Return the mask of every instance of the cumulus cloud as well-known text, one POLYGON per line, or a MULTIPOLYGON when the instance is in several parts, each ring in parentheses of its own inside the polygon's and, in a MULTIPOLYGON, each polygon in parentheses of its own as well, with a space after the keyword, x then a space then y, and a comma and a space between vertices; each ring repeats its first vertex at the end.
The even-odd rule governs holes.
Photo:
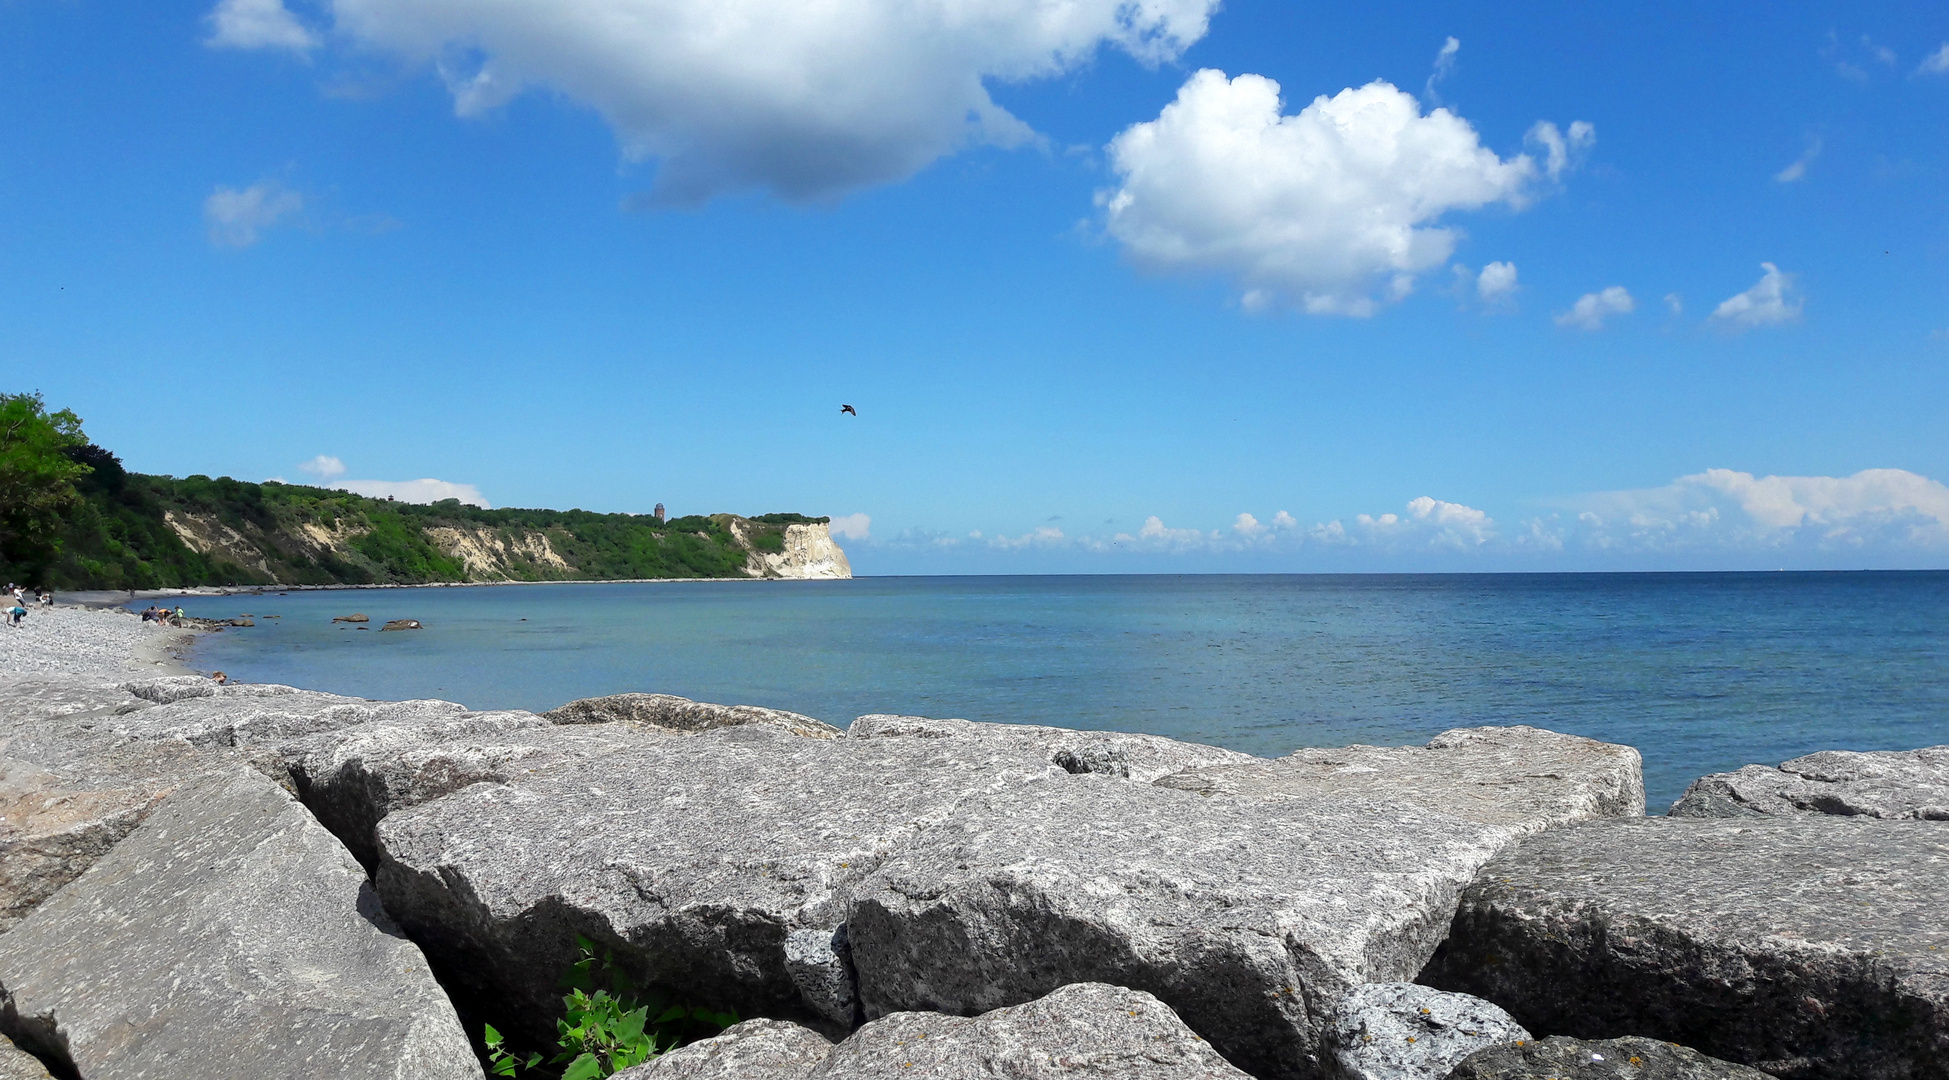
POLYGON ((1436 92, 1436 85, 1444 80, 1453 72, 1461 44, 1457 38, 1449 35, 1439 51, 1424 90, 1424 96, 1431 101, 1440 101, 1436 92))
POLYGON ((1917 70, 1917 74, 1933 74, 1938 75, 1949 74, 1949 42, 1945 42, 1938 50, 1925 58, 1917 70))
POLYGON ((1571 123, 1566 131, 1560 131, 1555 124, 1547 121, 1538 121, 1525 136, 1526 142, 1542 149, 1545 157, 1544 171, 1551 181, 1559 180, 1563 174, 1581 163, 1583 157, 1595 141, 1594 126, 1584 120, 1571 123))
POLYGON ((1036 547, 1046 548, 1060 546, 1067 540, 1061 529, 1053 526, 1041 526, 1019 537, 998 536, 989 538, 988 544, 993 547, 1006 550, 1036 547))
POLYGON ((1600 291, 1586 294, 1579 298, 1569 311, 1560 314, 1555 318, 1556 325, 1574 327, 1588 331, 1595 331, 1601 329, 1606 318, 1614 315, 1629 314, 1635 310, 1635 301, 1623 286, 1611 286, 1600 291))
POLYGON ((651 201, 684 204, 743 189, 766 189, 790 201, 827 199, 866 185, 901 179, 972 143, 1016 147, 1036 139, 1031 129, 992 100, 986 81, 1023 82, 1080 70, 1104 47, 1122 50, 1146 65, 1168 62, 1204 35, 1218 0, 848 0, 842 3, 764 0, 331 0, 335 32, 347 40, 431 66, 444 78, 460 115, 485 113, 531 87, 547 88, 595 108, 614 129, 628 159, 658 161, 651 201))
POLYGON ((1476 288, 1479 298, 1486 302, 1494 302, 1506 299, 1513 295, 1518 286, 1517 268, 1510 262, 1497 261, 1490 263, 1482 269, 1476 280, 1476 288))
POLYGON ((320 44, 318 36, 298 21, 280 0, 221 0, 207 17, 212 31, 205 43, 212 47, 249 49, 268 48, 287 49, 303 54, 320 44))
POLYGON ((829 523, 829 529, 832 535, 854 540, 864 540, 870 536, 871 517, 863 512, 854 514, 832 517, 829 523))
POLYGON ((1793 183, 1805 177, 1809 165, 1822 149, 1822 140, 1814 138, 1809 140, 1808 147, 1802 156, 1775 174, 1774 181, 1782 183, 1793 183))
POLYGON ((1597 550, 1667 552, 1690 550, 1741 551, 1903 549, 1949 550, 1949 486, 1901 469, 1867 469, 1849 476, 1763 476, 1719 467, 1682 477, 1660 488, 1599 493, 1576 500, 1576 519, 1556 525, 1554 533, 1574 545, 1597 550))
POLYGON ((347 470, 342 461, 337 457, 321 454, 297 466, 298 470, 315 478, 321 482, 327 482, 345 474, 347 470))
MULTIPOLYGON (((1116 136, 1107 149, 1120 186, 1098 193, 1106 230, 1138 265, 1152 270, 1217 273, 1238 282, 1248 309, 1293 305, 1311 313, 1365 316, 1411 292, 1416 276, 1449 260, 1459 233, 1437 223, 1445 214, 1499 203, 1521 209, 1540 176, 1555 173, 1523 153, 1505 160, 1483 146, 1471 124, 1443 108, 1423 115, 1416 98, 1383 81, 1317 98, 1296 114, 1283 114, 1279 84, 1262 76, 1205 69, 1194 73, 1156 119, 1135 124, 1116 136)), ((1571 141, 1557 135, 1565 150, 1556 171, 1568 167, 1571 141)), ((1578 123, 1571 130, 1587 145, 1590 126, 1578 123)))
POLYGON ((263 232, 302 210, 303 198, 298 192, 288 191, 270 180, 241 189, 218 186, 205 200, 203 210, 210 242, 219 246, 242 248, 253 245, 259 241, 263 232))
POLYGON ((372 498, 390 498, 404 502, 426 504, 452 499, 483 508, 491 508, 476 486, 428 478, 414 480, 396 481, 355 479, 338 481, 332 487, 372 498))
POLYGON ((1762 262, 1763 276, 1753 287, 1724 301, 1715 309, 1712 318, 1723 325, 1738 329, 1776 325, 1797 320, 1802 313, 1803 301, 1797 294, 1792 275, 1781 272, 1774 263, 1762 262))

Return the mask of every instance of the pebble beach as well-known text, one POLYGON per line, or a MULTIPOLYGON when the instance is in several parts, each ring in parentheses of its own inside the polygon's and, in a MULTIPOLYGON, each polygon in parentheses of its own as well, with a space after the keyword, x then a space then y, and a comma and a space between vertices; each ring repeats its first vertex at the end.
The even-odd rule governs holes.
POLYGON ((51 608, 33 607, 19 626, 0 626, 0 674, 13 677, 28 675, 67 675, 103 679, 120 678, 135 674, 183 674, 188 672, 178 655, 192 641, 196 632, 142 621, 139 615, 122 609, 58 605, 51 608))

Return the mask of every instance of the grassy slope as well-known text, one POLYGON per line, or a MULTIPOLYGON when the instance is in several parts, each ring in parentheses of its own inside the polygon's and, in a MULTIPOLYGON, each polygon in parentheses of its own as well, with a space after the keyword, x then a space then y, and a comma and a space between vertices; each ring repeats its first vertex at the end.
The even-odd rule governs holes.
MULTIPOLYGON (((569 570, 513 561, 508 575, 521 580, 739 576, 748 554, 730 535, 731 515, 693 516, 660 523, 647 516, 527 509, 484 510, 450 501, 429 506, 384 501, 313 487, 194 476, 182 479, 129 473, 101 467, 77 485, 84 499, 71 512, 60 558, 46 578, 53 588, 150 588, 224 584, 403 584, 469 580, 464 563, 443 553, 426 535, 427 528, 489 529, 511 537, 542 531, 569 570), (166 510, 220 523, 236 533, 252 557, 239 560, 194 552, 165 521, 166 510), (341 551, 321 555, 300 537, 306 524, 345 536, 341 551), (242 564, 261 560, 268 572, 242 564)), ((749 520, 746 529, 760 551, 779 550, 785 524, 826 520, 773 513, 749 520)))

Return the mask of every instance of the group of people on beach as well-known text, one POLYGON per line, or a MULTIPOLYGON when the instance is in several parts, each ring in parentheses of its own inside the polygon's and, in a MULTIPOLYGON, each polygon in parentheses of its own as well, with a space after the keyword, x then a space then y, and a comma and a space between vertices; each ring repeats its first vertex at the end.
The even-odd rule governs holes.
MULTIPOLYGON (((13 603, 4 610, 6 624, 17 628, 28 613, 28 591, 10 581, 6 587, 6 591, 13 603)), ((44 589, 34 593, 34 598, 31 602, 39 606, 53 606, 53 594, 44 589)))
POLYGON ((152 605, 150 608, 143 610, 140 614, 143 621, 148 622, 153 621, 161 623, 165 623, 173 619, 179 620, 186 617, 186 613, 183 608, 177 607, 172 611, 169 607, 152 605))

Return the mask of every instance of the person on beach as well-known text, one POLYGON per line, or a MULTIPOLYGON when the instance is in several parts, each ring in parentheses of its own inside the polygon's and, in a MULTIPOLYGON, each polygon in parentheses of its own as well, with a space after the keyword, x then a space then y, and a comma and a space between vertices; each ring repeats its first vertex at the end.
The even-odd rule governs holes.
POLYGON ((9 616, 10 625, 18 627, 28 612, 24 606, 18 602, 5 613, 9 616))

